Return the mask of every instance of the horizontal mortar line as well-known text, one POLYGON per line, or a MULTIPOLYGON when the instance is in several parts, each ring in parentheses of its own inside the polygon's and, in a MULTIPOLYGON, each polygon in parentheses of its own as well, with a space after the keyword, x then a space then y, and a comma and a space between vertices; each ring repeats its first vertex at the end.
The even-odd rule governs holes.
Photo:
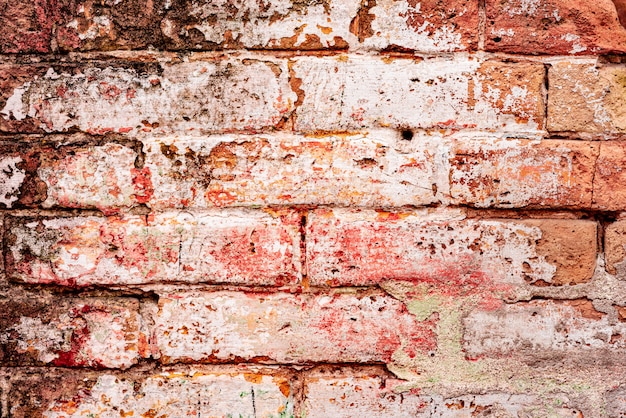
POLYGON ((67 54, 0 54, 0 65, 5 63, 26 64, 30 61, 34 64, 48 65, 53 64, 59 65, 97 60, 109 61, 114 60, 136 60, 147 63, 155 62, 159 63, 168 62, 163 59, 181 63, 185 59, 221 59, 225 57, 242 57, 258 55, 279 58, 292 58, 313 56, 324 57, 331 57, 348 55, 375 58, 384 58, 393 57, 410 59, 419 58, 432 58, 462 56, 477 57, 485 59, 518 60, 547 63, 563 60, 569 61, 598 60, 610 55, 555 55, 545 54, 535 55, 485 51, 447 51, 437 52, 425 51, 395 52, 357 50, 284 50, 258 49, 229 49, 225 50, 187 50, 181 51, 159 50, 135 50, 131 51, 125 50, 103 51, 74 52, 67 54))
MULTIPOLYGON (((548 220, 550 215, 558 215, 571 214, 576 216, 572 219, 586 219, 590 215, 605 213, 616 213, 625 212, 626 208, 622 211, 610 211, 594 209, 590 207, 579 208, 557 207, 520 207, 502 208, 490 207, 482 208, 466 205, 386 206, 344 206, 328 204, 303 204, 301 205, 262 205, 196 208, 192 207, 184 208, 170 208, 150 209, 150 215, 186 212, 199 215, 240 210, 256 212, 262 212, 266 209, 292 210, 296 212, 310 212, 319 209, 332 209, 347 210, 352 209, 388 212, 417 211, 427 209, 444 211, 449 210, 462 209, 470 211, 469 213, 460 213, 459 216, 465 215, 465 219, 499 219, 491 213, 502 213, 501 219, 520 219, 518 215, 527 213, 534 215, 546 213, 548 220), (487 217, 483 218, 480 213, 486 213, 487 217), (510 214, 513 210, 517 214, 510 214)), ((30 208, 0 209, 0 215, 7 215, 15 217, 81 217, 94 216, 103 218, 133 216, 148 216, 145 214, 134 215, 128 212, 133 208, 119 207, 114 207, 120 211, 116 214, 108 215, 96 209, 59 208, 46 209, 30 208)), ((528 219, 543 219, 543 217, 533 218, 528 219)))
MULTIPOLYGON (((54 372, 87 373, 110 373, 123 374, 136 373, 141 374, 166 373, 174 369, 191 369, 195 367, 205 368, 208 374, 214 369, 235 369, 248 367, 252 369, 261 369, 269 367, 267 375, 279 374, 285 371, 290 371, 295 374, 317 372, 319 367, 343 368, 352 369, 356 371, 360 369, 378 369, 386 373, 392 374, 386 368, 387 363, 381 362, 349 362, 345 363, 327 362, 295 363, 270 363, 236 362, 215 363, 198 361, 192 362, 160 363, 156 358, 146 358, 140 362, 125 369, 115 368, 75 367, 66 367, 42 364, 24 365, 10 365, 0 363, 0 378, 3 372, 13 373, 17 371, 29 372, 43 369, 54 372)), ((240 371, 243 375, 245 369, 240 371)))

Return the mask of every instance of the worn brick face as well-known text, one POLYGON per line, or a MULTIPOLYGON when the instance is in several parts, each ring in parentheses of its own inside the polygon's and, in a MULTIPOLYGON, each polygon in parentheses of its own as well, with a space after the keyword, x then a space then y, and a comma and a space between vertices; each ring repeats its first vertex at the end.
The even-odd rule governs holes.
POLYGON ((398 1, 380 0, 363 2, 358 13, 351 23, 351 32, 357 35, 365 48, 385 50, 414 50, 424 52, 441 52, 471 50, 477 48, 478 38, 478 3, 471 1, 462 0, 444 2, 437 0, 420 1, 408 0, 398 1))
POLYGON ((492 393, 445 397, 438 395, 421 394, 419 389, 410 391, 395 391, 393 386, 399 382, 380 376, 355 373, 351 375, 338 377, 328 374, 312 374, 306 381, 306 400, 305 405, 307 417, 351 417, 357 415, 365 415, 373 417, 392 417, 407 416, 423 418, 429 417, 510 416, 539 416, 544 413, 554 417, 563 417, 580 416, 581 412, 568 404, 572 403, 565 396, 553 395, 547 400, 533 394, 492 393))
POLYGON ((507 141, 461 141, 454 143, 453 159, 451 159, 450 190, 451 197, 457 202, 479 207, 562 207, 585 208, 591 207, 595 167, 600 148, 599 144, 574 141, 545 140, 541 141, 517 140, 507 141))
POLYGON ((392 132, 373 133, 366 135, 332 136, 311 137, 287 135, 219 136, 207 138, 186 138, 168 139, 155 143, 147 143, 145 169, 152 173, 154 193, 148 203, 152 208, 173 207, 200 207, 254 205, 304 205, 327 204, 346 206, 393 206, 430 204, 445 199, 435 188, 445 189, 445 162, 441 161, 443 142, 436 138, 424 138, 418 142, 402 144, 399 134, 392 132))
POLYGON ((623 98, 626 87, 626 69, 621 65, 598 66, 595 61, 584 60, 576 61, 572 60, 554 63, 549 70, 550 93, 548 100, 548 111, 547 126, 549 131, 558 131, 579 132, 593 134, 620 134, 626 130, 626 113, 624 107, 623 98))
POLYGON ((618 12, 620 1, 602 0, 593 2, 556 0, 540 1, 515 0, 511 1, 486 0, 486 21, 485 46, 487 50, 526 54, 543 54, 564 55, 568 54, 585 55, 605 53, 625 52, 626 30, 620 22, 618 12))
POLYGON ((120 286, 147 283, 183 282, 190 283, 223 283, 280 285, 297 282, 300 274, 299 243, 300 217, 289 211, 272 214, 263 212, 234 210, 227 212, 180 213, 174 212, 147 216, 51 218, 13 218, 7 235, 6 252, 7 271, 10 277, 26 283, 46 283, 82 287, 96 284, 120 286))
POLYGON ((53 28, 60 16, 60 10, 59 3, 54 0, 38 0, 30 2, 15 2, 5 1, 1 3, 2 10, 0 14, 0 53, 42 53, 51 52, 52 47, 51 42, 53 28))
POLYGON ((250 367, 228 368, 217 370, 200 366, 192 370, 183 368, 170 369, 159 372, 138 371, 120 374, 62 370, 53 370, 45 377, 31 368, 11 377, 10 408, 14 417, 26 418, 40 416, 60 418, 81 417, 91 413, 97 413, 102 416, 138 416, 142 417, 171 416, 189 417, 204 416, 234 416, 251 417, 292 416, 294 405, 293 378, 289 371, 273 370, 250 367))
POLYGON ((138 301, 133 299, 111 298, 77 298, 47 297, 33 293, 31 294, 7 294, 0 301, 0 360, 2 364, 15 366, 34 365, 48 365, 72 367, 115 368, 127 368, 137 363, 141 358, 150 356, 149 335, 140 315, 138 301))
POLYGON ((276 293, 260 294, 236 292, 186 293, 164 294, 159 301, 159 310, 156 320, 155 340, 163 363, 188 362, 217 362, 248 361, 295 364, 324 362, 337 363, 365 363, 390 361, 393 355, 402 353, 411 357, 435 349, 437 345, 435 330, 437 323, 436 313, 424 321, 417 320, 397 299, 378 292, 371 294, 299 294, 276 293))
MULTIPOLYGON (((287 61, 268 58, 252 59, 232 58, 232 59, 164 64, 137 64, 135 69, 124 65, 87 66, 69 66, 58 69, 41 67, 30 70, 39 76, 22 77, 23 83, 3 92, 4 107, 0 111, 5 125, 10 125, 4 130, 59 132, 75 130, 96 134, 112 132, 124 133, 181 131, 186 132, 218 132, 238 130, 258 130, 277 126, 284 116, 290 113, 297 98, 289 86, 287 61)), ((5 71, 12 72, 14 67, 7 67, 5 71)))
POLYGON ((599 353, 606 353, 607 361, 611 353, 616 358, 622 357, 626 343, 623 338, 626 332, 624 323, 612 321, 607 313, 597 311, 589 299, 575 299, 562 301, 540 300, 503 305, 499 310, 489 312, 475 311, 465 319, 464 350, 468 357, 495 356, 513 356, 521 360, 531 361, 561 357, 566 355, 572 358, 577 357, 584 361, 584 357, 599 353))
POLYGON ((352 56, 330 58, 299 58, 293 65, 294 76, 302 81, 302 104, 296 111, 296 129, 304 131, 315 130, 328 131, 361 129, 369 127, 454 128, 474 128, 489 131, 536 131, 543 128, 543 66, 532 63, 506 63, 491 61, 482 62, 477 58, 392 59, 352 56))
POLYGON ((623 182, 626 177, 623 173, 623 167, 626 160, 626 148, 622 142, 616 141, 601 143, 600 150, 600 154, 597 160, 594 181, 593 208, 601 210, 616 211, 626 209, 626 193, 622 187, 623 182))
POLYGON ((596 224, 588 221, 554 220, 533 221, 471 220, 453 212, 365 212, 342 210, 317 210, 310 215, 307 227, 307 253, 308 277, 312 284, 337 286, 344 285, 370 285, 389 280, 399 280, 425 284, 454 294, 496 291, 500 292, 526 282, 538 284, 550 283, 555 285, 585 282, 591 278, 596 252, 596 224))

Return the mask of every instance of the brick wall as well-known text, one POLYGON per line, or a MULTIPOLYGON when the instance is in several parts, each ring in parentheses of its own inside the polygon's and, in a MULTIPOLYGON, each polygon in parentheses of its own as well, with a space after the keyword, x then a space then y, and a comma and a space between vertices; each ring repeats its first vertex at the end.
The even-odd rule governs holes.
POLYGON ((626 417, 626 28, 625 0, 361 0, 184 1, 180 0, 34 0, 0 3, 0 223, 2 259, 0 281, 0 417, 126 417, 626 417))

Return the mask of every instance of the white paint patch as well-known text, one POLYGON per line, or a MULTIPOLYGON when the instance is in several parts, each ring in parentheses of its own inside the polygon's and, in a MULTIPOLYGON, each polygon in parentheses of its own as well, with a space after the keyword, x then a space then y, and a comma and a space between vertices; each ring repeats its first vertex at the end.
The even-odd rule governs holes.
POLYGON ((626 324, 621 322, 613 323, 606 314, 600 319, 586 318, 573 307, 564 303, 558 304, 551 301, 536 301, 527 303, 506 304, 499 310, 490 312, 478 311, 472 313, 465 320, 465 350, 470 356, 493 355, 504 355, 517 351, 525 351, 527 356, 534 352, 544 356, 550 351, 576 350, 580 354, 595 349, 626 349, 626 341, 622 336, 626 335, 626 324), (613 342, 613 336, 618 338, 613 342))
POLYGON ((570 50, 570 54, 575 54, 581 52, 587 51, 587 47, 586 47, 579 42, 580 38, 578 35, 572 34, 566 34, 561 36, 561 39, 567 42, 573 43, 572 44, 572 49, 570 50))
POLYGON ((505 8, 504 6, 504 11, 508 13, 511 17, 518 15, 523 15, 532 16, 536 15, 539 8, 542 4, 542 0, 514 0, 516 1, 507 2, 505 8))
MULTIPOLYGON (((428 19, 427 11, 421 9, 421 2, 412 7, 407 1, 381 0, 376 2, 376 6, 370 9, 369 13, 375 16, 371 23, 373 36, 366 38, 363 42, 363 47, 371 49, 383 49, 391 45, 412 49, 422 52, 444 52, 461 51, 466 49, 461 34, 455 31, 454 25, 443 22, 432 23, 428 19), (425 19, 422 25, 418 27, 412 22, 421 18, 425 19)), ((461 16, 469 11, 464 10, 457 10, 457 15, 461 16)))
MULTIPOLYGON (((229 33, 232 39, 247 48, 256 47, 272 48, 292 45, 296 48, 302 46, 309 38, 318 39, 322 47, 332 47, 336 45, 336 36, 346 42, 356 42, 356 36, 349 32, 350 22, 357 15, 359 2, 338 2, 334 0, 329 1, 327 6, 321 3, 302 6, 305 10, 295 10, 294 3, 288 0, 273 1, 267 4, 238 0, 233 1, 219 0, 217 1, 194 1, 191 15, 202 22, 192 27, 203 33, 206 41, 222 44, 226 39, 225 34, 229 33)), ((175 38, 176 34, 170 32, 170 37, 175 38)))
MULTIPOLYGON (((457 55, 451 59, 443 58, 427 59, 419 62, 409 59, 395 59, 391 61, 378 58, 355 56, 334 58, 300 57, 294 66, 297 77, 302 79, 305 92, 304 102, 297 110, 296 129, 304 131, 313 130, 333 131, 367 129, 374 127, 393 127, 430 128, 443 126, 488 131, 517 131, 534 133, 540 130, 539 121, 541 114, 526 115, 525 109, 536 109, 541 96, 537 93, 523 97, 523 90, 504 95, 490 84, 489 73, 483 76, 477 71, 483 63, 479 59, 457 55), (511 104, 509 109, 498 108, 498 99, 511 104)), ((538 90, 540 85, 527 86, 528 91, 538 90)))
MULTIPOLYGON (((109 67, 105 68, 86 67, 80 74, 61 74, 55 78, 35 80, 14 93, 14 97, 26 97, 27 115, 38 120, 42 129, 51 132, 65 131, 74 127, 91 133, 151 131, 157 133, 177 131, 198 132, 250 129, 258 129, 275 125, 286 114, 293 110, 293 105, 297 99, 288 82, 287 60, 264 58, 260 59, 234 58, 223 61, 200 62, 196 61, 164 66, 162 75, 138 73, 131 69, 109 67), (60 96, 56 92, 60 89, 66 93, 60 96)), ((13 106, 6 109, 20 116, 24 116, 24 107, 17 108, 13 106)))
POLYGON ((10 120, 12 116, 16 120, 24 120, 27 116, 27 105, 24 101, 24 94, 30 89, 31 82, 25 82, 22 86, 15 89, 12 95, 8 98, 4 108, 0 112, 6 120, 10 120))
POLYGON ((446 201, 448 172, 443 139, 435 135, 431 136, 415 134, 413 141, 402 141, 398 132, 392 130, 372 131, 368 135, 330 136, 317 138, 279 133, 272 135, 223 135, 199 138, 189 137, 162 138, 145 141, 146 163, 153 175, 154 195, 150 202, 151 208, 257 205, 296 205, 327 204, 345 206, 367 206, 382 207, 389 206, 422 205, 446 201), (196 159, 205 159, 222 148, 231 156, 227 164, 214 163, 214 167, 197 168, 196 159), (229 197, 222 200, 215 199, 212 190, 219 190, 229 197), (160 149, 162 145, 177 150, 165 156, 160 149), (211 181, 206 183, 210 169, 211 181))
POLYGON ((62 326, 58 323, 51 322, 45 325, 39 318, 21 317, 19 323, 14 326, 9 330, 9 335, 12 331, 18 334, 17 341, 17 347, 18 351, 23 353, 33 350, 37 351, 37 360, 44 363, 50 363, 58 357, 56 351, 70 351, 70 344, 71 328, 62 326))
POLYGON ((21 157, 7 157, 0 160, 0 204, 4 204, 6 208, 11 208, 13 202, 18 201, 18 193, 23 182, 26 176, 26 172, 23 170, 18 168, 16 165, 22 161, 21 157))
POLYGON ((136 389, 133 381, 106 374, 100 376, 96 384, 89 390, 78 393, 72 400, 74 408, 65 408, 65 403, 60 400, 54 401, 43 415, 47 418, 80 418, 97 412, 98 416, 107 417, 119 416, 125 412, 128 416, 139 417, 152 415, 156 411, 163 417, 201 417, 232 416, 251 418, 261 417, 293 416, 293 401, 291 397, 285 397, 280 390, 279 383, 286 384, 286 379, 254 374, 260 380, 253 382, 247 381, 245 376, 239 373, 209 374, 197 371, 191 372, 157 374, 148 378, 136 389))

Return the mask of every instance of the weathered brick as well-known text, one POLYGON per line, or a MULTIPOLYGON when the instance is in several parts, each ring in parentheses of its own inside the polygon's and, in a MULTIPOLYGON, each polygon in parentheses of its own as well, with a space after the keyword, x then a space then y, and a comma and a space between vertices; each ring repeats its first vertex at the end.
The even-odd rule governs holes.
POLYGON ((626 259, 626 220, 620 220, 606 226, 604 233, 604 245, 606 261, 606 268, 609 273, 613 274, 617 274, 620 279, 626 279, 626 271, 624 262, 626 259))
POLYGON ((7 224, 5 260, 8 274, 11 278, 28 283, 49 283, 68 286, 111 285, 125 285, 182 281, 188 283, 226 283, 278 285, 296 282, 300 275, 300 217, 291 211, 270 213, 252 211, 231 210, 231 211, 194 213, 186 212, 152 214, 148 216, 102 217, 35 218, 21 217, 11 218, 7 224))
POLYGON ((583 359, 594 353, 600 353, 605 357, 605 361, 610 361, 611 352, 618 358, 623 357, 626 346, 626 323, 612 320, 609 315, 598 311, 594 308, 591 301, 586 299, 576 299, 563 301, 545 300, 536 300, 503 305, 499 309, 491 311, 478 310, 471 313, 464 319, 464 349, 467 356, 471 358, 484 357, 508 357, 513 356, 519 360, 532 362, 538 359, 556 360, 564 356, 583 359))
POLYGON ((597 143, 553 140, 533 141, 519 140, 479 141, 458 141, 453 144, 450 180, 450 193, 453 201, 478 207, 498 207, 507 208, 530 207, 562 207, 587 208, 591 207, 595 163, 598 156, 600 147, 597 143))
POLYGON ((89 209, 97 208, 107 213, 117 211, 121 208, 128 208, 146 202, 152 192, 149 169, 136 168, 141 144, 115 142, 84 144, 85 137, 61 137, 58 142, 39 143, 35 137, 30 141, 17 142, 13 141, 0 143, 0 150, 3 156, 0 160, 0 176, 4 181, 0 186, 0 204, 8 208, 17 207, 39 207, 48 208, 57 207, 89 209))
POLYGON ((478 39, 478 3, 466 0, 444 3, 438 0, 420 1, 384 1, 362 3, 356 0, 346 2, 334 1, 296 3, 284 0, 263 4, 229 1, 218 5, 207 1, 190 2, 178 1, 174 2, 133 0, 116 3, 96 3, 81 1, 64 1, 60 12, 53 16, 57 21, 56 42, 61 50, 76 51, 120 49, 144 49, 150 47, 179 50, 253 49, 304 50, 333 49, 395 49, 425 52, 444 52, 476 49, 478 39))
POLYGON ((84 417, 88 415, 126 417, 207 417, 219 416, 256 417, 293 416, 293 389, 290 374, 281 371, 256 368, 233 368, 211 369, 196 367, 192 369, 169 369, 159 373, 138 372, 121 374, 50 370, 46 375, 32 371, 20 374, 12 379, 13 390, 10 394, 12 417, 26 418, 44 416, 50 418, 84 417))
MULTIPOLYGON (((138 63, 133 67, 127 63, 115 62, 100 67, 83 64, 75 64, 57 68, 34 66, 29 70, 32 76, 21 75, 18 80, 8 80, 0 98, 1 130, 60 132, 75 130, 98 134, 110 132, 131 133, 150 131, 154 133, 167 132, 220 132, 238 130, 256 130, 274 127, 293 110, 297 97, 289 85, 287 61, 264 56, 257 58, 228 58, 167 64, 138 63)), ((7 66, 2 69, 9 74, 18 70, 19 66, 7 66)))
POLYGON ((39 0, 24 2, 14 2, 5 0, 0 3, 0 53, 42 53, 51 52, 51 46, 52 30, 60 16, 60 10, 58 2, 54 0, 39 0))
POLYGON ((411 357, 435 349, 437 344, 435 332, 437 313, 423 321, 418 321, 401 302, 383 293, 357 294, 293 294, 279 293, 259 294, 223 291, 214 293, 200 292, 186 292, 162 294, 159 300, 159 309, 155 322, 155 340, 163 363, 186 362, 218 362, 247 361, 296 364, 326 362, 337 363, 356 362, 360 363, 389 362, 396 351, 411 357))
POLYGON ((607 416, 610 417, 622 418, 626 416, 626 386, 620 386, 608 392, 605 395, 605 405, 607 416))
POLYGON ((357 34, 364 47, 381 50, 414 50, 422 52, 442 52, 468 50, 476 50, 478 39, 478 2, 467 0, 444 1, 438 0, 405 0, 399 1, 387 0, 363 1, 356 17, 352 22, 351 29, 353 33, 357 34))
POLYGON ((309 2, 273 1, 267 4, 229 0, 218 4, 206 0, 194 2, 180 1, 158 1, 134 0, 114 3, 68 2, 63 22, 57 31, 57 40, 59 47, 65 50, 130 49, 144 48, 151 46, 168 49, 182 50, 251 49, 294 49, 303 50, 347 48, 357 37, 350 32, 350 23, 357 13, 359 1, 343 2, 337 1, 309 2))
POLYGON ((61 8, 60 18, 57 24, 55 39, 59 49, 66 51, 108 50, 117 49, 144 49, 163 46, 163 38, 160 27, 160 23, 165 11, 165 0, 133 0, 96 2, 81 0, 60 0, 61 8))
POLYGON ((139 312, 139 304, 137 300, 126 298, 73 298, 14 292, 6 295, 0 300, 0 364, 9 365, 49 365, 74 367, 127 368, 138 362, 141 358, 150 356, 148 336, 139 312))
POLYGON ((153 195, 148 203, 152 208, 175 207, 200 207, 258 205, 311 205, 328 204, 346 206, 385 206, 426 205, 444 200, 442 192, 445 188, 440 183, 447 182, 445 166, 439 157, 444 153, 441 139, 422 137, 411 142, 401 140, 398 132, 384 131, 363 135, 310 137, 289 135, 261 135, 215 136, 207 138, 174 138, 145 143, 146 158, 144 170, 152 173, 153 195))
POLYGON ((620 52, 626 52, 626 29, 621 25, 615 3, 610 0, 601 0, 593 2, 584 1, 552 0, 538 1, 516 0, 508 1, 486 0, 486 23, 485 48, 489 51, 497 51, 526 54, 553 54, 557 55, 574 54, 602 54, 620 52))
POLYGON ((350 23, 357 13, 359 6, 359 0, 342 1, 338 0, 310 1, 298 2, 286 0, 276 0, 266 3, 247 2, 231 0, 220 3, 204 0, 196 2, 176 1, 161 23, 161 28, 168 48, 185 49, 246 48, 255 49, 291 49, 304 50, 327 49, 344 49, 356 40, 356 36, 350 33, 350 23))
POLYGON ((441 291, 450 292, 452 296, 479 294, 500 291, 525 283, 562 285, 587 282, 593 274, 597 247, 595 222, 582 220, 525 220, 521 221, 464 219, 458 212, 431 212, 427 211, 389 212, 320 209, 312 212, 308 219, 306 241, 308 278, 312 284, 336 286, 347 285, 370 285, 389 280, 401 280, 425 284, 441 291))
POLYGON ((553 63, 549 70, 549 86, 547 128, 551 131, 592 133, 600 135, 626 133, 626 106, 622 98, 626 95, 626 67, 619 65, 598 67, 596 61, 584 60, 572 60, 553 63))
POLYGON ((626 174, 623 169, 626 162, 626 146, 620 140, 600 143, 600 154, 597 160, 594 181, 593 208, 606 211, 618 211, 626 209, 626 190, 623 186, 626 179, 626 174))
POLYGON ((301 80, 299 98, 301 103, 296 112, 296 129, 303 131, 335 131, 389 126, 397 128, 473 128, 485 131, 536 131, 542 129, 544 116, 543 93, 544 67, 536 63, 508 63, 493 61, 484 61, 470 57, 419 59, 401 59, 358 56, 321 57, 299 57, 292 66, 295 78, 301 80))
POLYGON ((576 409, 565 395, 557 394, 541 397, 531 394, 516 394, 497 392, 449 397, 433 394, 424 394, 419 390, 401 392, 393 390, 398 381, 380 376, 355 374, 351 376, 336 376, 328 373, 324 375, 313 374, 305 379, 305 406, 306 416, 310 418, 367 416, 372 418, 383 417, 470 417, 479 416, 516 417, 520 416, 537 417, 543 416, 560 417, 581 417, 582 413, 576 409))

